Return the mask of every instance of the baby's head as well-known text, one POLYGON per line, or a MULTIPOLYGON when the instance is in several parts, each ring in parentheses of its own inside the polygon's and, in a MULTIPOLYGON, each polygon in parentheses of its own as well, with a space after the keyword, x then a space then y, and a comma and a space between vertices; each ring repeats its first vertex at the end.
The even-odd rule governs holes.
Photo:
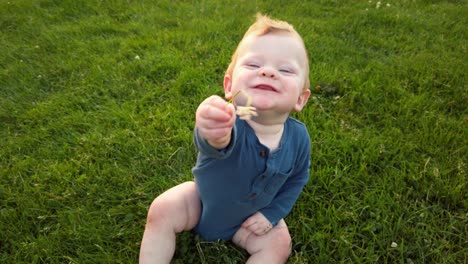
POLYGON ((305 70, 304 90, 308 90, 310 86, 309 75, 309 64, 307 52, 302 38, 292 25, 284 21, 274 20, 266 16, 257 13, 257 19, 255 23, 251 25, 244 35, 243 38, 238 45, 231 59, 231 61, 225 74, 232 76, 235 67, 238 59, 239 51, 242 46, 247 38, 251 36, 261 36, 269 34, 273 34, 290 36, 298 41, 303 48, 304 64, 305 70))

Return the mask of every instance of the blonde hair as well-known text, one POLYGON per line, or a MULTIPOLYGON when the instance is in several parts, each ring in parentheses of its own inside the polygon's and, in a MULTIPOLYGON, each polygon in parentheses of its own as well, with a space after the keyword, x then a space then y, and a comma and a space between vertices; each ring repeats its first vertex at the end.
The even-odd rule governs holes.
POLYGON ((250 26, 248 30, 247 30, 232 56, 231 61, 226 71, 226 75, 232 75, 235 65, 237 61, 239 49, 244 41, 249 35, 253 34, 257 36, 262 36, 268 34, 287 34, 292 36, 300 41, 304 49, 306 62, 306 70, 304 86, 304 90, 308 90, 310 86, 309 73, 309 62, 304 42, 302 38, 292 25, 284 21, 276 20, 272 19, 267 16, 257 13, 256 18, 256 22, 250 26))

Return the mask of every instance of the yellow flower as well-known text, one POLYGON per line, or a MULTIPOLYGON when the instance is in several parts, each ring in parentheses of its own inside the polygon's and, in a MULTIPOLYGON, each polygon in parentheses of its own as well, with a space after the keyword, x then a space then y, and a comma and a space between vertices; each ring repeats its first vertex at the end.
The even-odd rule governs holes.
POLYGON ((245 120, 250 120, 252 116, 257 116, 256 108, 251 106, 237 106, 236 113, 238 116, 239 114, 239 118, 245 120))
POLYGON ((258 116, 257 111, 256 113, 256 108, 251 106, 251 100, 252 102, 251 96, 242 89, 238 91, 237 91, 229 101, 229 103, 235 104, 233 105, 236 106, 236 113, 239 117, 240 119, 245 120, 250 120, 252 116, 258 116), (241 93, 242 93, 244 94, 247 100, 245 106, 237 106, 235 102, 235 98, 241 93))

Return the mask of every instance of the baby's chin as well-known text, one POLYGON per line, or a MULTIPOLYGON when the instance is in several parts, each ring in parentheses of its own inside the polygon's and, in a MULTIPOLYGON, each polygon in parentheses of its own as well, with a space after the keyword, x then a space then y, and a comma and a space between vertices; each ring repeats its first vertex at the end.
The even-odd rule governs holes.
POLYGON ((259 97, 253 97, 252 100, 252 106, 256 108, 258 112, 259 111, 263 111, 274 110, 275 108, 274 100, 273 102, 271 99, 262 97, 258 98, 259 97))
POLYGON ((289 114, 294 111, 294 106, 280 105, 276 104, 274 100, 271 100, 267 98, 253 98, 252 100, 252 104, 251 106, 255 107, 257 112, 261 113, 262 112, 273 112, 279 114, 277 115, 289 114))

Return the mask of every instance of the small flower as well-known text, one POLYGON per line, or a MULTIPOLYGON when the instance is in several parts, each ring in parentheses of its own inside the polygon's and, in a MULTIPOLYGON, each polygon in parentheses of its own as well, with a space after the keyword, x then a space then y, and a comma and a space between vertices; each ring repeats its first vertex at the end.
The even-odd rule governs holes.
POLYGON ((392 6, 388 3, 385 5, 388 7, 392 6))
POLYGON ((136 60, 140 60, 140 58, 137 54, 134 59, 136 60))
POLYGON ((391 245, 392 248, 395 248, 399 245, 395 242, 392 242, 391 245))
POLYGON ((379 0, 376 4, 376 9, 379 9, 381 5, 381 3, 379 0))
POLYGON ((258 116, 257 111, 256 113, 256 108, 251 106, 237 106, 236 113, 238 116, 239 114, 239 118, 243 120, 250 120, 252 116, 258 116))
POLYGON ((240 116, 238 117, 243 120, 250 120, 252 116, 258 116, 257 111, 256 113, 256 108, 251 106, 251 102, 252 100, 251 96, 242 89, 241 89, 235 93, 229 101, 229 103, 235 104, 236 108, 236 114, 240 116), (241 93, 245 93, 244 94, 246 97, 247 101, 245 105, 246 106, 237 106, 235 102, 235 98, 241 93))

